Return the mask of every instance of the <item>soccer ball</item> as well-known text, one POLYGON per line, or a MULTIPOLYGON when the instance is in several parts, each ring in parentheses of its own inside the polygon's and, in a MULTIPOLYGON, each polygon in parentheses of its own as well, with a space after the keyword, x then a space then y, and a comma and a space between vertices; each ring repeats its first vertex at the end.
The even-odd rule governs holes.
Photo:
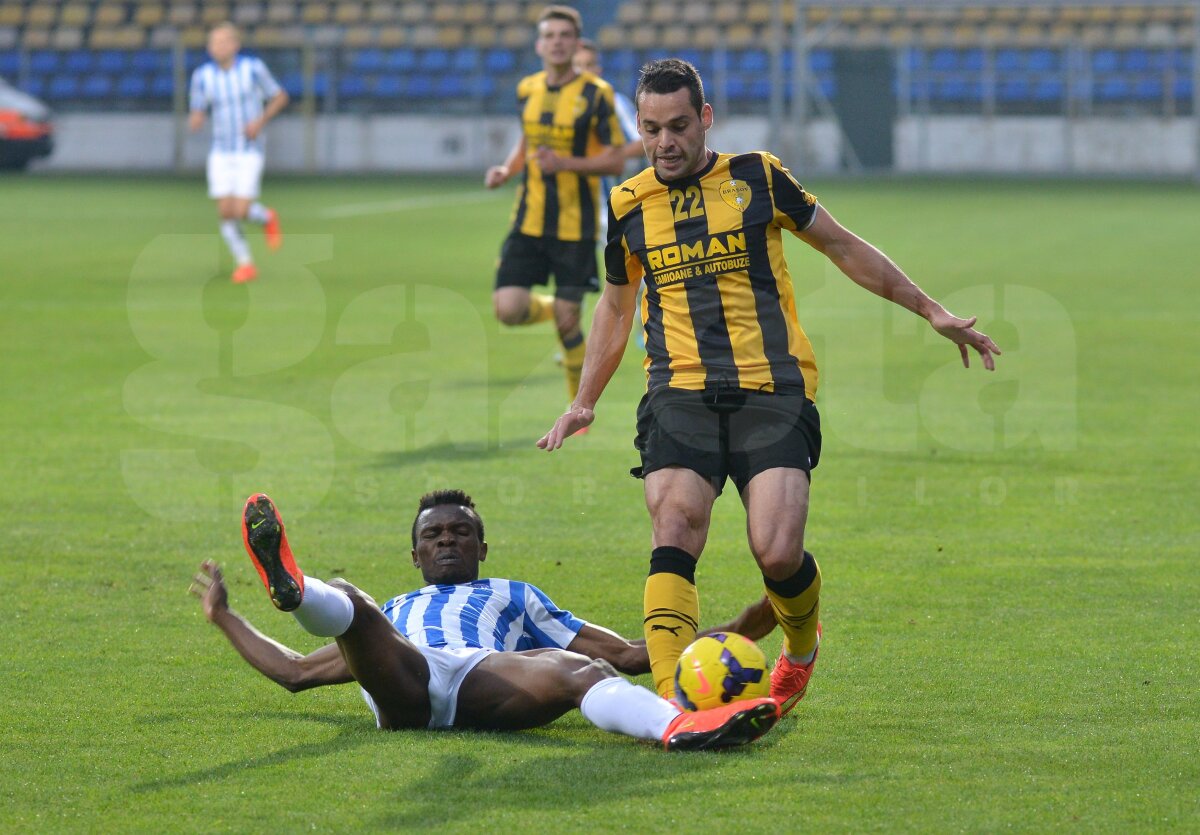
POLYGON ((764 697, 769 694, 770 682, 765 655, 752 640, 735 633, 717 633, 696 640, 685 649, 679 659, 675 676, 675 692, 678 703, 684 710, 693 711, 714 708, 739 700, 764 697))

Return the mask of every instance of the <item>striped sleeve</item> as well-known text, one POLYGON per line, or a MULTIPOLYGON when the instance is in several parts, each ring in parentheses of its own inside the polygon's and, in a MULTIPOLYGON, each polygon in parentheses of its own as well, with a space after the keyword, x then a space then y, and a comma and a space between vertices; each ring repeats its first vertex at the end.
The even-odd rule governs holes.
POLYGON ((189 109, 192 111, 204 111, 208 109, 209 101, 203 78, 206 66, 202 65, 194 70, 191 77, 189 93, 189 109))
POLYGON ((570 644, 586 623, 574 616, 571 612, 557 608, 547 595, 535 586, 524 583, 527 594, 525 598, 525 634, 529 641, 529 648, 565 648, 570 644))
POLYGON ((769 154, 763 154, 767 165, 770 188, 775 211, 773 221, 777 226, 798 233, 807 229, 815 219, 817 206, 817 197, 805 190, 782 164, 779 159, 769 154))
POLYGON ((633 213, 628 214, 622 221, 617 221, 610 198, 608 213, 608 238, 604 253, 606 279, 608 283, 620 286, 635 282, 640 282, 643 276, 643 267, 639 258, 631 252, 625 237, 625 222, 633 213))
POLYGON ((275 97, 280 92, 281 88, 278 83, 262 60, 256 58, 252 67, 255 80, 264 98, 268 100, 275 97))

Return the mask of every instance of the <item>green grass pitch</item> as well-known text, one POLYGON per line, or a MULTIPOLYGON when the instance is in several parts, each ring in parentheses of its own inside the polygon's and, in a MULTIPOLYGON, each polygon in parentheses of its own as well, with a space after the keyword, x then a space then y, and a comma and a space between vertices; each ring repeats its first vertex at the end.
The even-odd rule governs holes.
MULTIPOLYGON (((816 472, 807 543, 823 564, 825 644, 807 700, 758 745, 722 755, 675 755, 594 729, 575 713, 542 730, 512 734, 376 732, 354 687, 291 695, 252 672, 205 620, 186 586, 202 558, 225 564, 233 606, 282 642, 306 651, 320 644, 271 608, 239 542, 240 501, 260 488, 278 500, 303 567, 316 577, 346 576, 382 600, 417 584, 407 536, 417 494, 436 485, 460 485, 475 496, 488 526, 488 574, 529 580, 585 618, 636 636, 650 535, 630 443, 642 372, 630 355, 605 396, 593 433, 549 457, 532 447, 567 402, 548 327, 502 331, 491 318, 489 287, 512 193, 486 194, 474 179, 267 179, 265 195, 285 220, 286 247, 270 255, 252 231, 262 277, 235 287, 201 179, 29 178, 0 181, 0 337, 2 464, 0 831, 544 830, 548 831, 1193 830, 1200 825, 1200 692, 1196 498, 1196 227, 1200 198, 1189 184, 866 180, 810 183, 832 214, 881 247, 954 312, 975 313, 1005 351, 995 375, 967 369, 913 317, 853 287, 798 241, 787 243, 801 316, 822 364, 823 461, 816 472)), ((699 576, 705 622, 725 619, 760 593, 735 495, 720 499, 699 576)))

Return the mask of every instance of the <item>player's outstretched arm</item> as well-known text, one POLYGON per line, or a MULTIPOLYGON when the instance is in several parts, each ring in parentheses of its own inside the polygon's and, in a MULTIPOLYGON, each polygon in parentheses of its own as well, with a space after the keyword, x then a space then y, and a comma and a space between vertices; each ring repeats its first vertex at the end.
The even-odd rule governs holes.
POLYGON ((345 683, 354 681, 336 644, 329 644, 306 656, 277 642, 260 632, 247 621, 228 606, 227 593, 220 567, 213 560, 202 562, 188 591, 200 598, 206 618, 221 630, 233 646, 249 664, 265 676, 293 693, 321 686, 345 683))
POLYGON ((551 452, 561 447, 565 439, 595 420, 594 408, 603 391, 619 366, 626 347, 634 315, 638 285, 631 282, 623 285, 606 284, 595 310, 591 332, 587 343, 579 391, 574 401, 556 422, 549 432, 536 442, 537 447, 551 452))
POLYGON ((979 352, 986 370, 995 370, 994 357, 1002 353, 991 337, 974 329, 976 317, 964 318, 953 316, 940 304, 926 294, 893 262, 880 250, 840 225, 823 207, 818 206, 813 223, 798 236, 827 257, 846 275, 862 287, 925 318, 937 332, 958 345, 964 366, 969 367, 969 348, 979 352))
POLYGON ((609 629, 592 624, 585 624, 566 649, 593 658, 607 661, 619 671, 628 675, 637 675, 650 671, 649 657, 643 640, 630 641, 609 629))

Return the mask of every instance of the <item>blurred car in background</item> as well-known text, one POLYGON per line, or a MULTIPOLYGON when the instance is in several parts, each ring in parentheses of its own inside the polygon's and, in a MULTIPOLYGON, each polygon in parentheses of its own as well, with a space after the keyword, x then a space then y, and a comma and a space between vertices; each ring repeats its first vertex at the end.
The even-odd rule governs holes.
POLYGON ((19 91, 0 78, 0 169, 24 169, 32 159, 47 157, 53 151, 53 126, 50 120, 50 110, 46 105, 34 97, 19 91))

